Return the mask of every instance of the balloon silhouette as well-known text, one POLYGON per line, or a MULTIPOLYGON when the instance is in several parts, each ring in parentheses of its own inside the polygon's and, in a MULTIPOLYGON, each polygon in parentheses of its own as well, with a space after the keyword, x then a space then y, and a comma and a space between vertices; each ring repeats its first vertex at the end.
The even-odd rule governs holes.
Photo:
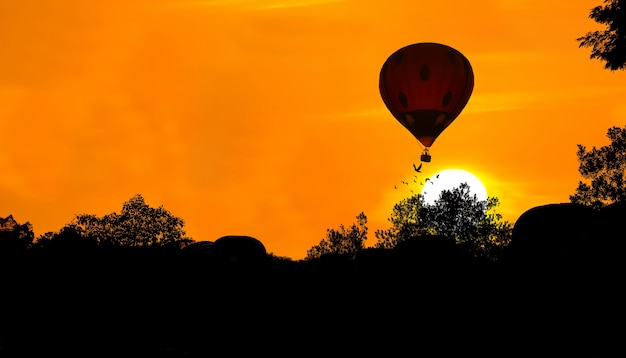
POLYGON ((390 112, 425 148, 420 160, 426 162, 430 161, 429 149, 437 138, 459 115, 467 103, 473 90, 474 82, 473 70, 469 61, 463 54, 451 47, 437 43, 424 42, 412 44, 399 49, 388 57, 381 69, 379 81, 379 88, 382 99, 390 112))

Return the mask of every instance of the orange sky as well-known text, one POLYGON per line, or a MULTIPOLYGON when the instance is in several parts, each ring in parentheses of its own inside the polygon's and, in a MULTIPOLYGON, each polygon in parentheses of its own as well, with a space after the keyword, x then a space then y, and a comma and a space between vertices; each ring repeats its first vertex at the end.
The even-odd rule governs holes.
POLYGON ((254 235, 274 254, 299 260, 327 234, 325 229, 351 225, 362 210, 368 217, 370 233, 367 245, 375 244, 374 230, 386 228, 393 204, 410 195, 408 188, 393 189, 414 176, 412 164, 418 162, 422 147, 388 112, 378 93, 378 74, 385 59, 398 48, 417 42, 440 42, 458 49, 471 61, 475 77, 474 92, 463 112, 431 147, 432 162, 424 165, 423 178, 447 168, 466 169, 482 179, 490 195, 501 199, 499 210, 511 223, 524 211, 536 205, 568 201, 579 179, 576 145, 597 146, 608 145, 607 128, 624 125, 626 113, 626 73, 606 71, 600 61, 589 59, 590 49, 579 47, 575 39, 600 26, 588 18, 590 8, 603 4, 598 0, 563 3, 532 0, 452 1, 421 2, 405 0, 90 0, 0 0, 0 217, 12 214, 19 223, 30 221, 37 235, 60 229, 80 213, 101 215, 120 211, 123 202, 140 193, 151 207, 162 206, 186 221, 185 230, 195 240, 214 240, 224 235, 254 235))

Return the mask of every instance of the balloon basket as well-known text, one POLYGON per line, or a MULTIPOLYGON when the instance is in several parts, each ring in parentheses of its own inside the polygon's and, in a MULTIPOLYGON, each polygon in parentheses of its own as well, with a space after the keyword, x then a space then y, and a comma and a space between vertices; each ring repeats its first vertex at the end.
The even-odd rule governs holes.
POLYGON ((431 160, 431 156, 426 149, 422 154, 421 157, 421 161, 424 162, 430 162, 431 160))

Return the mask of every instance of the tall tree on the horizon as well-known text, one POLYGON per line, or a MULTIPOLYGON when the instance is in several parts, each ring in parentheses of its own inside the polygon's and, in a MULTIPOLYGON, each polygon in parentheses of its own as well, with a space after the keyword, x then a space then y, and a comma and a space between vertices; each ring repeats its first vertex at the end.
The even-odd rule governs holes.
POLYGON ((605 6, 599 6, 592 8, 588 17, 599 23, 607 26, 607 30, 589 32, 585 35, 576 39, 579 43, 579 47, 592 47, 590 59, 598 59, 605 62, 605 69, 609 69, 612 71, 626 69, 626 0, 604 0, 605 6))
POLYGON ((574 194, 569 197, 571 202, 585 205, 598 209, 615 202, 626 200, 626 182, 625 178, 626 164, 626 127, 621 128, 615 126, 608 129, 607 133, 607 137, 611 140, 611 144, 599 148, 593 147, 588 152, 585 146, 578 144, 577 156, 579 161, 579 172, 586 181, 579 181, 578 185, 574 194))
POLYGON ((161 246, 181 248, 194 241, 185 235, 183 219, 175 216, 161 206, 154 208, 147 205, 141 195, 137 194, 124 203, 120 214, 112 213, 99 217, 89 214, 77 215, 70 225, 78 229, 84 236, 95 238, 99 244, 109 244, 115 246, 133 246, 138 247, 161 246))

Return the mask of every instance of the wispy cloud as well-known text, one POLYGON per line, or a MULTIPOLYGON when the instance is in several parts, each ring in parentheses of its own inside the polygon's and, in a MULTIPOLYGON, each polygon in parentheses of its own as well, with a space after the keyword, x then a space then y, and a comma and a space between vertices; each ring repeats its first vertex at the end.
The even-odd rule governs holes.
POLYGON ((264 7, 264 8, 269 9, 289 8, 298 7, 303 7, 314 6, 332 3, 343 2, 347 0, 303 0, 297 1, 293 0, 295 1, 281 2, 277 3, 273 3, 264 7))
POLYGON ((577 106, 581 103, 597 101, 600 97, 622 93, 626 90, 625 86, 597 86, 593 87, 587 86, 578 86, 567 88, 552 88, 521 91, 483 92, 473 94, 463 112, 466 113, 477 113, 501 111, 510 111, 525 108, 557 108, 562 107, 577 106))
POLYGON ((270 0, 266 1, 260 0, 191 0, 189 1, 179 1, 170 3, 169 5, 187 7, 235 7, 242 8, 265 9, 276 9, 302 7, 314 6, 332 3, 343 2, 348 0, 302 0, 282 1, 270 0))
POLYGON ((491 67, 495 66, 502 67, 509 67, 514 65, 523 64, 527 65, 530 63, 540 64, 549 61, 553 58, 553 54, 539 51, 533 51, 525 50, 527 51, 515 50, 502 50, 500 51, 484 51, 468 54, 470 61, 474 64, 480 64, 491 67))
POLYGON ((325 112, 314 117, 318 120, 332 120, 334 121, 339 119, 354 120, 361 120, 364 118, 368 118, 372 119, 381 117, 387 119, 391 115, 387 109, 382 104, 381 106, 366 108, 356 109, 349 111, 325 112))
POLYGON ((470 102, 464 110, 463 113, 476 113, 500 111, 514 110, 523 106, 525 101, 524 98, 527 95, 523 93, 484 93, 480 94, 475 94, 470 98, 470 102))

